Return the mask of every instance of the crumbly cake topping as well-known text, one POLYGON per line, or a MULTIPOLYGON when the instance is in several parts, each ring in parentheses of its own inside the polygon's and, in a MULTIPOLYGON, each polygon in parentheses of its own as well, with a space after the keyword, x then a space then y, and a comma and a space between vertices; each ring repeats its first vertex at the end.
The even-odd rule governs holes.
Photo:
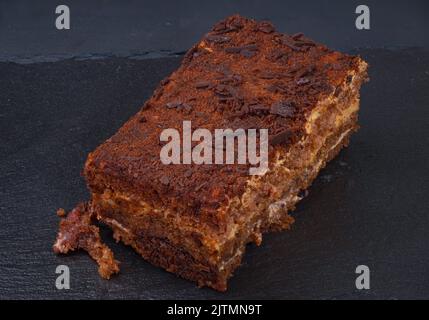
POLYGON ((85 172, 89 184, 95 184, 97 174, 105 177, 113 187, 136 195, 155 206, 167 206, 180 212, 192 214, 205 220, 220 221, 224 212, 217 210, 232 198, 243 194, 248 178, 248 165, 193 165, 163 165, 160 160, 161 143, 159 138, 163 129, 174 128, 182 132, 182 120, 191 120, 193 128, 206 128, 212 132, 217 128, 269 129, 270 154, 277 148, 287 148, 305 135, 304 123, 317 102, 333 93, 346 78, 351 70, 358 71, 359 58, 333 51, 301 34, 290 35, 278 33, 270 22, 258 22, 235 15, 220 22, 196 45, 187 52, 179 69, 163 81, 141 110, 114 135, 89 156, 85 172))

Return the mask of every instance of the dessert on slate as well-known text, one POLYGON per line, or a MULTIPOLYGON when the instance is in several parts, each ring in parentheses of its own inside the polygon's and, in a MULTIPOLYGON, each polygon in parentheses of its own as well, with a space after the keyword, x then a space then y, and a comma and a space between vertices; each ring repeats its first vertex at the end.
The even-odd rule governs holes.
POLYGON ((290 212, 322 168, 349 142, 349 136, 358 129, 359 88, 367 78, 367 65, 361 58, 336 52, 307 38, 303 34, 287 35, 276 32, 271 23, 264 21, 258 22, 235 15, 220 22, 198 43, 187 52, 179 69, 163 81, 141 110, 120 128, 118 132, 88 156, 84 171, 92 200, 75 208, 61 223, 57 241, 54 246, 56 253, 79 248, 87 250, 100 266, 100 274, 107 278, 118 270, 118 265, 109 249, 101 243, 96 228, 90 225, 90 219, 97 219, 113 229, 115 238, 131 246, 148 261, 182 277, 221 291, 226 290, 228 279, 240 264, 246 246, 250 241, 260 245, 263 232, 288 229, 293 221, 290 212), (193 164, 165 165, 160 160, 160 132, 166 128, 177 128, 180 132, 183 120, 190 120, 194 128, 269 129, 269 170, 263 175, 248 175, 248 164, 200 165, 193 164))

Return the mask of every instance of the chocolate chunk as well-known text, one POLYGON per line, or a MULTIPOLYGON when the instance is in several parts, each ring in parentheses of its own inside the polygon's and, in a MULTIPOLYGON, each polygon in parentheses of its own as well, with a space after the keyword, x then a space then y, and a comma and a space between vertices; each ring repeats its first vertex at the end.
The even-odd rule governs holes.
POLYGON ((272 104, 270 109, 270 113, 284 117, 290 117, 294 115, 295 111, 295 105, 293 102, 285 101, 279 101, 272 104))

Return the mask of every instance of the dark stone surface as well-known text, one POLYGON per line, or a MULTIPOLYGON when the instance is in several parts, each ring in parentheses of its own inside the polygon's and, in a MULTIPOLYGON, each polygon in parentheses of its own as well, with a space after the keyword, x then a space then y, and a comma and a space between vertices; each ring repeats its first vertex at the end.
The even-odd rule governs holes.
POLYGON ((361 129, 352 139, 351 146, 342 152, 321 174, 295 212, 296 221, 291 231, 266 235, 261 247, 249 246, 243 265, 232 279, 227 293, 218 293, 209 289, 199 289, 193 284, 148 264, 129 248, 112 242, 110 230, 102 229, 104 237, 122 263, 120 275, 109 281, 103 280, 98 276, 95 263, 83 252, 56 257, 51 250, 59 220, 54 213, 59 206, 70 210, 78 201, 88 199, 88 194, 80 172, 87 154, 116 131, 127 118, 134 114, 149 96, 159 80, 177 68, 180 58, 169 58, 138 61, 120 58, 21 65, 0 62, 0 298, 141 298, 146 299, 169 298, 302 298, 337 299, 352 298, 429 298, 428 248, 429 140, 429 55, 428 51, 416 49, 394 51, 374 49, 358 51, 370 64, 371 82, 362 89, 361 129), (371 291, 360 292, 355 289, 355 267, 361 263, 371 268, 371 291), (71 273, 71 290, 59 292, 55 287, 55 267, 60 264, 69 265, 71 273))
POLYGON ((48 0, 40 1, 22 0, 18 1, 2 0, 0 4, 0 61, 48 61, 67 57, 130 56, 141 57, 170 55, 187 50, 217 21, 229 15, 237 13, 249 17, 259 19, 267 19, 273 22, 279 31, 291 33, 303 32, 335 49, 344 50, 365 47, 376 47, 409 46, 429 47, 429 38, 427 34, 429 23, 427 17, 429 2, 425 0, 367 0, 363 2, 359 0, 233 0, 179 0, 80 0, 66 1, 48 0), (363 31, 355 29, 355 8, 362 3, 368 5, 371 11, 371 31, 363 31), (55 7, 60 4, 65 4, 70 7, 71 17, 71 30, 57 30, 55 26, 55 7))

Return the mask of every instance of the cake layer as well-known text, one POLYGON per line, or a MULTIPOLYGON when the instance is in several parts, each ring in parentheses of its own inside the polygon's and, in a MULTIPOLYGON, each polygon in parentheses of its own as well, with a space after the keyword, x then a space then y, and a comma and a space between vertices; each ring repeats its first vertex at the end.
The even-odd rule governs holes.
POLYGON ((113 229, 117 238, 132 246, 144 257, 152 263, 200 284, 210 286, 218 290, 226 290, 227 280, 235 268, 239 265, 247 243, 251 242, 260 243, 263 231, 287 229, 294 220, 287 214, 301 198, 300 192, 309 186, 321 168, 347 144, 349 137, 357 128, 357 113, 359 105, 359 93, 357 89, 364 79, 357 74, 352 80, 341 88, 341 93, 321 101, 311 114, 306 125, 307 133, 303 139, 294 145, 286 152, 282 149, 277 150, 276 159, 271 171, 264 176, 253 178, 239 202, 230 206, 230 216, 247 217, 234 225, 230 225, 226 233, 203 234, 200 229, 176 219, 177 215, 169 208, 157 208, 158 214, 137 199, 132 201, 132 195, 117 193, 110 190, 102 194, 94 193, 92 199, 97 206, 98 218, 113 229), (273 195, 269 196, 260 192, 269 189, 273 195), (162 254, 157 251, 158 246, 163 248, 162 254), (183 259, 176 258, 178 251, 183 259))
POLYGON ((230 202, 240 198, 245 191, 249 180, 249 164, 199 165, 192 164, 176 165, 164 165, 160 159, 160 136, 164 129, 175 128, 182 134, 183 121, 191 121, 193 128, 205 128, 212 132, 216 129, 268 129, 272 142, 269 148, 271 156, 278 149, 288 150, 292 145, 304 137, 307 120, 318 103, 332 95, 352 75, 361 72, 362 59, 333 51, 299 34, 290 36, 276 32, 269 22, 258 22, 238 16, 233 16, 219 23, 196 45, 187 53, 180 68, 163 81, 152 97, 145 104, 144 108, 133 117, 114 135, 89 155, 84 172, 91 192, 102 193, 107 189, 135 196, 153 210, 160 208, 173 208, 183 222, 193 224, 204 230, 204 233, 225 231, 232 222, 229 214, 224 210, 230 202))
MULTIPOLYGON (((359 90, 366 77, 366 63, 359 58, 336 52, 307 38, 302 34, 289 35, 278 33, 269 22, 259 22, 238 16, 232 16, 216 24, 210 32, 186 54, 180 68, 163 81, 141 110, 120 128, 118 132, 88 156, 84 172, 91 194, 90 213, 114 230, 115 238, 131 246, 150 262, 178 275, 218 290, 226 290, 228 279, 239 264, 249 242, 260 244, 263 232, 288 229, 293 221, 289 214, 318 173, 348 142, 351 134, 358 129, 359 90), (222 164, 198 164, 187 159, 192 143, 185 149, 185 123, 194 128, 214 132, 220 128, 247 132, 254 129, 259 133, 255 141, 263 141, 263 129, 268 131, 268 167, 259 175, 249 175, 251 162, 222 164), (160 157, 165 143, 161 138, 165 130, 174 130, 181 136, 180 164, 165 164, 160 157)), ((212 153, 226 148, 215 146, 212 153)))
MULTIPOLYGON (((201 242, 200 237, 192 233, 181 232, 172 228, 164 227, 159 231, 153 231, 158 227, 158 223, 142 225, 132 217, 136 211, 129 212, 114 210, 110 207, 99 206, 97 210, 98 219, 112 228, 117 240, 122 240, 125 244, 130 245, 148 261, 167 270, 187 279, 195 281, 201 286, 205 285, 221 291, 226 290, 228 278, 240 263, 247 243, 252 242, 259 244, 262 239, 261 233, 265 231, 287 229, 294 220, 287 213, 294 208, 296 202, 300 200, 299 191, 304 190, 309 186, 321 168, 340 151, 342 147, 347 145, 351 134, 357 129, 356 114, 354 114, 349 122, 340 127, 327 138, 314 159, 307 165, 296 171, 295 178, 287 181, 295 187, 276 201, 271 201, 267 198, 262 204, 264 209, 253 208, 253 217, 217 251, 211 252, 211 255, 201 242)), ((248 210, 251 205, 247 203, 246 207, 241 206, 235 210, 248 210)), ((277 176, 284 177, 284 173, 280 173, 281 169, 278 169, 277 176)), ((257 187, 261 187, 268 182, 260 182, 257 187)))

